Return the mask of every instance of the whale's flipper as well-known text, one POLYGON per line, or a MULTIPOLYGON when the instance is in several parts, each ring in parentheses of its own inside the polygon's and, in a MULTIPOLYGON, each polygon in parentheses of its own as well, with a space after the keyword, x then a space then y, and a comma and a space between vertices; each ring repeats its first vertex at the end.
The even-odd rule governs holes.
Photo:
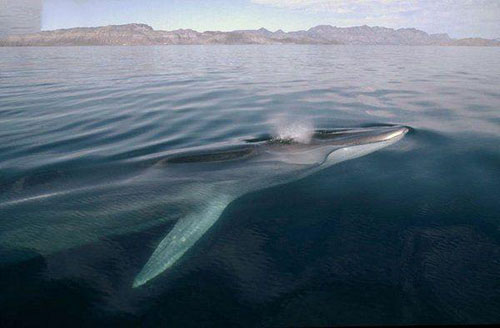
POLYGON ((202 236, 218 219, 226 207, 232 202, 233 198, 228 196, 220 196, 209 200, 195 209, 179 220, 165 238, 161 241, 148 261, 134 281, 133 287, 141 286, 161 273, 173 265, 190 248, 199 240, 202 236))

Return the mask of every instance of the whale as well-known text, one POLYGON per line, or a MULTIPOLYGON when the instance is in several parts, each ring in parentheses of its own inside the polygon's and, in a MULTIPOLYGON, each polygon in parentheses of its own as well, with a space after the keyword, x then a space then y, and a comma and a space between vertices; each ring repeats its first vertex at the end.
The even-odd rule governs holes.
POLYGON ((163 273, 167 274, 189 250, 196 251, 196 244, 214 225, 228 206, 239 198, 250 193, 299 180, 339 163, 364 156, 393 144, 402 139, 410 130, 406 126, 394 126, 311 130, 307 137, 263 135, 259 137, 156 154, 143 158, 130 158, 133 169, 124 169, 126 162, 107 163, 91 165, 87 163, 81 168, 69 163, 65 169, 59 168, 15 178, 9 183, 5 174, 0 185, 0 263, 18 260, 20 252, 29 256, 42 256, 50 259, 51 255, 72 250, 95 242, 112 240, 116 236, 154 230, 160 235, 151 239, 152 250, 140 261, 140 265, 130 286, 136 288, 146 284, 163 273))
POLYGON ((316 130, 307 141, 298 141, 293 138, 259 138, 247 140, 246 144, 226 148, 186 152, 168 157, 157 164, 167 169, 162 173, 185 179, 187 173, 189 182, 179 181, 182 186, 182 198, 188 198, 196 203, 173 227, 159 243, 151 256, 133 282, 133 287, 138 287, 145 284, 173 266, 215 223, 231 202, 246 194, 267 188, 284 184, 304 178, 338 163, 364 156, 393 144, 403 138, 410 129, 404 126, 381 126, 368 128, 316 130))

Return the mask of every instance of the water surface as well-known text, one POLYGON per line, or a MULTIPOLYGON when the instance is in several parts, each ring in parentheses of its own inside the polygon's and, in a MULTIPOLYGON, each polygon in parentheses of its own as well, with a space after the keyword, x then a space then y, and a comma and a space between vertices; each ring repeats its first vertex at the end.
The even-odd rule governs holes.
POLYGON ((500 146, 500 49, 490 48, 347 46, 221 46, 0 48, 0 322, 4 324, 90 324, 211 326, 366 325, 442 323, 491 323, 500 322, 500 146), (132 289, 132 282, 157 245, 175 223, 164 218, 168 210, 168 190, 161 180, 151 179, 151 163, 188 148, 233 143, 267 134, 294 133, 300 137, 305 129, 369 126, 381 124, 401 124, 413 127, 412 132, 395 145, 365 157, 346 162, 299 181, 244 196, 229 206, 217 223, 176 266, 144 287, 132 289), (41 245, 14 246, 19 237, 52 235, 45 222, 55 223, 62 235, 88 233, 92 242, 66 247, 70 241, 56 238, 41 245), (105 237, 96 237, 103 221, 110 223, 105 237))

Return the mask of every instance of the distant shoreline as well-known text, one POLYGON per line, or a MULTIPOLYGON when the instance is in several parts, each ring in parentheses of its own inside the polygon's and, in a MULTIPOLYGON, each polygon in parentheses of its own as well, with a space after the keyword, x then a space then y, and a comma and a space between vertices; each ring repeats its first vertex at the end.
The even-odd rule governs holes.
POLYGON ((282 44, 277 43, 261 44, 252 44, 248 43, 234 44, 225 44, 215 43, 213 44, 129 44, 131 45, 125 44, 120 45, 116 44, 100 44, 96 45, 88 44, 80 45, 76 44, 64 45, 6 45, 0 44, 0 48, 8 49, 11 48, 62 48, 102 48, 109 47, 113 48, 128 47, 193 47, 221 47, 225 46, 229 47, 246 46, 252 46, 259 47, 266 46, 270 47, 291 46, 298 46, 296 47, 304 46, 347 47, 406 47, 417 48, 434 47, 457 48, 493 48, 500 47, 500 45, 489 45, 485 46, 477 45, 393 45, 389 44, 385 45, 379 44, 314 44, 296 44, 292 43, 282 44))
POLYGON ((188 29, 169 31, 155 30, 146 24, 128 24, 97 27, 74 28, 40 32, 31 34, 13 35, 0 39, 0 47, 8 47, 33 46, 37 47, 50 46, 130 46, 175 45, 250 45, 283 44, 322 45, 369 45, 422 46, 500 46, 500 41, 481 38, 452 39, 446 34, 430 34, 413 28, 391 29, 393 28, 361 26, 340 28, 328 25, 320 25, 307 30, 284 32, 280 30, 272 32, 263 28, 256 30, 242 30, 227 32, 214 31, 200 32, 188 29))

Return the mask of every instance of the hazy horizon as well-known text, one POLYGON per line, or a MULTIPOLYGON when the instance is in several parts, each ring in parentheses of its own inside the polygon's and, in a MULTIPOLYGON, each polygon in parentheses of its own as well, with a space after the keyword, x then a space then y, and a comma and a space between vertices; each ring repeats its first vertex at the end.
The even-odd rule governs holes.
MULTIPOLYGON (((223 30, 221 29, 217 30, 213 29, 209 30, 197 30, 193 28, 187 27, 182 27, 170 29, 156 28, 147 22, 133 21, 130 22, 126 22, 113 24, 109 24, 86 26, 79 26, 65 27, 50 29, 43 29, 40 31, 51 31, 63 29, 82 28, 96 28, 108 26, 112 26, 133 25, 133 24, 150 26, 153 30, 158 31, 168 31, 187 30, 191 30, 202 33, 207 32, 224 32, 247 31, 256 31, 262 29, 267 30, 271 32, 275 32, 282 31, 286 33, 291 32, 303 31, 307 31, 313 28, 320 26, 330 26, 340 28, 350 28, 367 26, 371 28, 388 28, 396 30, 401 29, 416 29, 428 33, 429 35, 438 34, 450 34, 445 31, 435 33, 431 33, 422 29, 416 28, 412 26, 401 27, 397 27, 393 28, 388 26, 376 25, 363 24, 357 25, 343 26, 339 26, 332 24, 318 24, 307 27, 300 29, 285 29, 281 28, 273 29, 267 28, 263 26, 253 28, 243 29, 229 29, 223 30)), ((471 37, 479 37, 476 35, 472 35, 468 36, 464 36, 464 38, 471 37)), ((492 37, 488 39, 497 39, 496 37, 492 37)))
POLYGON ((415 1, 405 0, 216 0, 210 2, 198 0, 172 0, 168 1, 154 0, 21 0, 0 0, 0 7, 4 8, 24 6, 26 10, 20 11, 5 10, 0 16, 0 34, 10 34, 16 30, 18 22, 27 20, 18 19, 27 12, 40 12, 42 30, 50 30, 75 27, 87 27, 136 23, 147 24, 158 30, 192 29, 199 31, 225 31, 258 29, 262 27, 272 31, 280 29, 286 31, 305 30, 318 25, 329 25, 343 27, 368 25, 392 28, 415 28, 431 34, 438 33, 446 33, 455 38, 473 37, 500 38, 500 0, 476 0, 436 1, 426 0, 415 1), (43 12, 40 4, 43 1, 43 12))

